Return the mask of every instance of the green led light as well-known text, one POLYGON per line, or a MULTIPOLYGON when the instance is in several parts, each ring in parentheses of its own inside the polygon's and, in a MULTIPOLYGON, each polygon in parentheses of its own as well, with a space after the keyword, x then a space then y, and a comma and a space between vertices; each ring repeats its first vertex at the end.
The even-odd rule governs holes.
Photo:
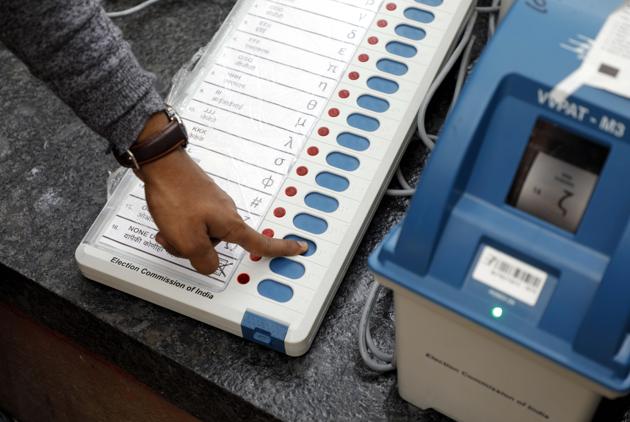
POLYGON ((496 305, 493 309, 492 307, 491 313, 494 318, 500 318, 503 314, 503 310, 501 307, 497 306, 496 305))

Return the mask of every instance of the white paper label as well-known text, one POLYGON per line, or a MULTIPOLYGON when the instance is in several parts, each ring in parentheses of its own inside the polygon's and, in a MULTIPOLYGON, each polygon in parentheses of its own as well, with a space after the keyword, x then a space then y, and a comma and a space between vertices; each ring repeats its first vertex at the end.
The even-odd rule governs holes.
MULTIPOLYGON (((180 112, 189 134, 188 152, 200 166, 234 201, 240 216, 256 230, 269 210, 291 168, 362 40, 382 1, 348 0, 341 2, 330 0, 256 0, 248 3, 250 7, 218 48, 215 62, 208 68, 200 86, 190 94, 180 112)), ((142 183, 138 181, 137 186, 121 201, 100 237, 100 242, 153 262, 165 264, 183 273, 195 271, 187 260, 172 256, 155 241, 157 230, 146 205, 142 183)), ((221 242, 216 248, 220 260, 219 267, 209 278, 225 283, 232 276, 244 252, 238 245, 221 242)))
POLYGON ((516 206, 520 209, 541 218, 569 231, 575 232, 587 207, 598 178, 597 175, 544 153, 539 152, 533 163, 521 190, 516 206))
POLYGON ((558 102, 563 102, 579 88, 586 84, 626 98, 630 98, 630 0, 625 0, 607 19, 579 68, 558 84, 551 94, 553 99, 558 102))
POLYGON ((531 306, 536 304, 548 277, 547 273, 526 263, 488 246, 484 246, 476 265, 473 274, 474 279, 531 306))

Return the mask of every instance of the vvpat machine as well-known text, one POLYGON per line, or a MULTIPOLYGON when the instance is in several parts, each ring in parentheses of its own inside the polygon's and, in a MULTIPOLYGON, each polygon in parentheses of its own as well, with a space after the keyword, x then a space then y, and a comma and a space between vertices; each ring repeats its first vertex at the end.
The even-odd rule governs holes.
POLYGON ((630 135, 630 2, 607 0, 516 0, 480 59, 441 134, 404 221, 392 231, 369 259, 378 282, 394 290, 399 394, 420 408, 433 408, 460 421, 590 421, 601 397, 615 398, 630 391, 630 135))

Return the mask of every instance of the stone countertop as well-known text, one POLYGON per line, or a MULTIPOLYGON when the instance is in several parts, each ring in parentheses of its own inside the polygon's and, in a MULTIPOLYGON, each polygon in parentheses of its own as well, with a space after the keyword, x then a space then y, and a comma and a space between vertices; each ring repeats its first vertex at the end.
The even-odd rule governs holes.
MULTIPOLYGON (((254 420, 388 420, 445 421, 449 419, 431 410, 421 411, 398 397, 395 374, 377 375, 362 365, 357 346, 357 325, 371 280, 365 258, 392 226, 401 219, 408 203, 406 199, 384 198, 310 349, 304 357, 291 358, 81 277, 74 258, 74 250, 106 201, 106 177, 117 165, 111 156, 105 155, 106 143, 82 124, 75 115, 6 50, 0 47, 0 111, 4 119, 0 131, 0 266, 2 272, 0 299, 114 362, 177 405, 203 420, 245 419, 254 420)), ((165 0, 141 13, 117 20, 143 66, 158 75, 158 89, 166 95, 173 73, 210 39, 232 7, 233 1, 165 0)), ((391 348, 391 295, 385 295, 378 303, 374 325, 375 335, 391 348)), ((415 139, 403 159, 403 171, 415 182, 426 157, 426 150, 415 139)), ((598 421, 630 421, 629 400, 604 403, 598 421)), ((445 109, 449 97, 438 92, 437 114, 445 109)), ((105 4, 109 9, 123 9, 133 3, 128 0, 105 4)), ((428 120, 436 130, 440 119, 433 117, 428 120)))

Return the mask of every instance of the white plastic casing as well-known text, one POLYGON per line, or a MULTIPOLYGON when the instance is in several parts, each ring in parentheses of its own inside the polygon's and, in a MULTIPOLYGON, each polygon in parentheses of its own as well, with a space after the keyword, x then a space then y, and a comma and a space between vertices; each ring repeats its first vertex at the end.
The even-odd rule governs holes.
POLYGON ((538 422, 543 420, 553 422, 586 422, 590 421, 602 397, 614 398, 619 395, 583 377, 550 361, 539 355, 407 290, 383 277, 377 276, 377 282, 393 290, 394 294, 396 341, 396 358, 399 394, 406 400, 423 409, 432 408, 456 420, 470 422, 538 422))
MULTIPOLYGON (((430 85, 455 42, 471 10, 472 0, 445 0, 437 7, 410 0, 397 0, 393 11, 387 2, 381 5, 335 90, 323 110, 339 108, 340 114, 334 118, 323 112, 267 213, 263 218, 259 229, 271 228, 278 239, 292 233, 316 242, 317 250, 313 255, 290 258, 304 265, 305 275, 295 280, 271 272, 268 257, 256 262, 245 254, 227 283, 219 283, 173 265, 163 265, 99 241, 99 237, 110 222, 121 200, 137 185, 132 174, 128 174, 101 213, 76 252, 76 258, 84 276, 240 336, 244 336, 242 322, 246 312, 286 327, 284 350, 288 355, 299 356, 308 350, 329 305, 345 273, 353 255, 415 127, 416 113, 430 85), (261 295, 257 285, 264 279, 272 279, 292 288, 292 299, 282 303, 261 295), (293 225, 293 217, 302 211, 326 220, 328 228, 321 236, 302 231, 293 225), (332 214, 309 208, 303 200, 308 192, 320 192, 335 198, 340 205, 332 214), (336 192, 319 186, 314 177, 321 171, 330 171, 349 180, 349 186, 344 192, 336 192), (325 157, 334 150, 359 158, 360 167, 353 171, 331 168, 325 157), (346 130, 370 139, 370 147, 363 152, 343 147, 336 142, 337 135, 346 130), (374 133, 347 126, 346 118, 352 111, 377 118, 381 125, 374 133), (389 111, 378 113, 357 106, 356 98, 365 93, 386 98, 390 105, 389 111), (394 93, 387 94, 370 89, 365 82, 372 76, 379 76, 395 81, 400 88, 394 93), (404 75, 398 76, 380 71, 376 66, 377 60, 386 57, 404 63, 409 69, 404 75), (396 35, 395 29, 401 23, 422 27, 427 36, 418 42, 396 35), (419 52, 413 57, 408 58, 392 55, 385 47, 391 40, 413 45, 419 52), (419 23, 405 17, 405 10, 413 7, 430 11, 436 18, 430 23, 419 23), (275 217, 272 211, 279 205, 287 211, 282 218, 275 217), (287 186, 296 187, 298 194, 290 198, 284 192, 287 186), (238 283, 236 277, 246 272, 251 280, 245 284, 238 283), (174 280, 175 284, 147 275, 146 271, 174 280), (320 152, 313 157, 306 152, 310 146, 316 146, 320 152), (298 175, 296 169, 301 166, 309 168, 306 175, 298 175), (330 130, 326 136, 319 135, 317 129, 324 126, 330 130), (342 89, 351 93, 346 99, 337 95, 342 89), (358 72, 360 76, 355 80, 349 79, 350 72, 358 72), (359 54, 368 54, 368 62, 358 60, 359 54), (375 24, 380 20, 387 20, 385 28, 375 24), (375 45, 367 41, 371 36, 379 39, 375 45), (119 262, 135 266, 130 269, 119 262)), ((253 1, 240 0, 214 43, 222 42, 234 20, 252 6, 253 1)), ((178 97, 185 97, 187 85, 178 87, 178 97)))

